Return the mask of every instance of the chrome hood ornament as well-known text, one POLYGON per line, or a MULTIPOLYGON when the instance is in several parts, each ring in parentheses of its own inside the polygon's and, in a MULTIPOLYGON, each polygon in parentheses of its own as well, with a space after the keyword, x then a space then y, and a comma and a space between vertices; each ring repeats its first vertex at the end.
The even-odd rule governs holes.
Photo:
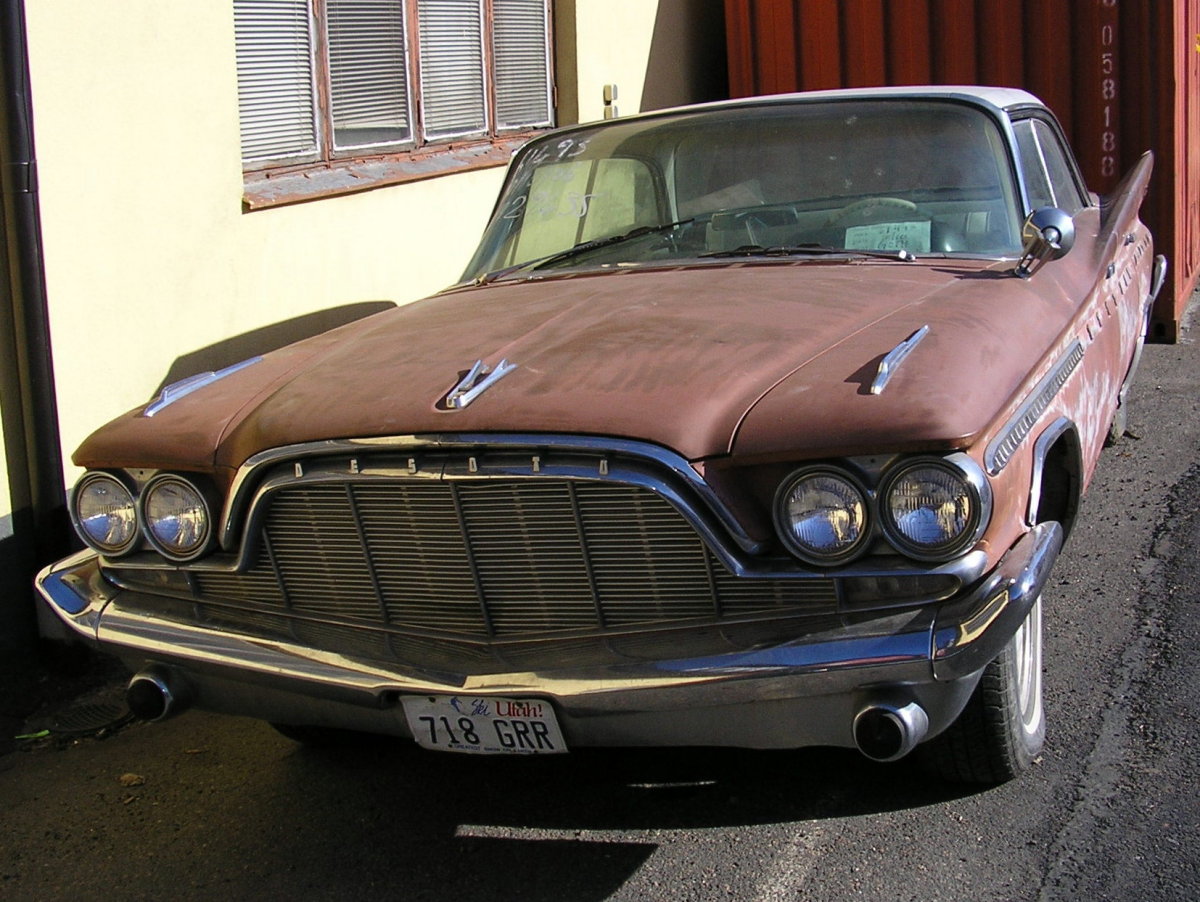
POLYGON ((877 374, 870 387, 870 394, 875 395, 881 394, 900 365, 930 331, 929 325, 924 325, 888 353, 879 364, 877 374))
POLYGON ((489 369, 481 359, 476 361, 470 370, 447 395, 444 400, 445 408, 449 410, 460 410, 466 407, 480 395, 506 375, 516 369, 517 365, 502 359, 493 369, 489 369))

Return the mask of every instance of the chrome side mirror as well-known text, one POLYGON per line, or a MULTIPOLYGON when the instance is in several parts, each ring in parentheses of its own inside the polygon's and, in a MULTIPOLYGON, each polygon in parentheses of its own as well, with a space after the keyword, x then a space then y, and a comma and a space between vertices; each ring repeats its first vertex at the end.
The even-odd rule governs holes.
POLYGON ((1061 258, 1072 248, 1075 237, 1074 220, 1064 211, 1055 207, 1042 207, 1033 211, 1027 218, 1022 229, 1022 242, 1023 252, 1013 273, 1021 278, 1027 279, 1047 262, 1061 258))

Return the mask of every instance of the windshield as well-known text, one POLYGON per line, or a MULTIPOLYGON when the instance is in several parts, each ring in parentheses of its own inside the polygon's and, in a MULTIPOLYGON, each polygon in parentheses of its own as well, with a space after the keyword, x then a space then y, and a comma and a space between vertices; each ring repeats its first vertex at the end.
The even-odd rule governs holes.
POLYGON ((495 213, 463 281, 528 269, 666 262, 762 250, 904 251, 910 254, 951 253, 1003 257, 1020 253, 1018 206, 1005 139, 992 119, 976 107, 944 101, 884 100, 766 105, 683 113, 641 120, 617 121, 553 133, 526 146, 515 158, 495 213))

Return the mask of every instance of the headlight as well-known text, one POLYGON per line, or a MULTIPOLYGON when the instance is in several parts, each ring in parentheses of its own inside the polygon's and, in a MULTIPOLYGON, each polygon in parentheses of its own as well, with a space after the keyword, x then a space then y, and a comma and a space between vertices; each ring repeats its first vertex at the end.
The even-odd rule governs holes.
POLYGON ((904 465, 887 477, 881 492, 881 524, 887 538, 903 553, 921 560, 943 560, 954 556, 974 543, 985 525, 990 499, 986 479, 970 459, 958 454, 962 468, 947 460, 919 460, 904 465))
POLYGON ((207 550, 212 536, 211 514, 208 502, 201 491, 189 481, 175 475, 164 475, 155 478, 147 486, 140 499, 142 517, 147 538, 164 555, 176 560, 191 559, 207 550))
POLYGON ((866 494, 848 475, 832 469, 817 468, 800 471, 783 483, 776 499, 775 512, 777 527, 783 540, 794 554, 813 565, 826 566, 843 563, 865 548, 868 531, 866 494))
POLYGON ((86 544, 103 554, 118 555, 128 551, 133 545, 137 536, 136 506, 131 493, 117 478, 104 473, 92 472, 85 475, 77 485, 72 496, 71 515, 77 531, 86 544))

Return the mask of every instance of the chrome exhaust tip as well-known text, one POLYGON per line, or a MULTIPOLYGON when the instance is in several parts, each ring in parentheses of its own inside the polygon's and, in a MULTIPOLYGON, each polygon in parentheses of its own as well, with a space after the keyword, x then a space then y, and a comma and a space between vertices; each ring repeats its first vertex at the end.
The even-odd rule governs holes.
POLYGON ((141 671, 132 677, 126 691, 126 701, 131 712, 138 718, 152 722, 162 720, 187 708, 189 697, 185 684, 163 667, 153 666, 141 671))
POLYGON ((922 741, 928 730, 929 723, 927 713, 915 702, 910 701, 902 706, 885 702, 871 704, 859 712, 853 723, 853 734, 855 745, 864 756, 877 762, 888 762, 898 760, 910 752, 922 741))

